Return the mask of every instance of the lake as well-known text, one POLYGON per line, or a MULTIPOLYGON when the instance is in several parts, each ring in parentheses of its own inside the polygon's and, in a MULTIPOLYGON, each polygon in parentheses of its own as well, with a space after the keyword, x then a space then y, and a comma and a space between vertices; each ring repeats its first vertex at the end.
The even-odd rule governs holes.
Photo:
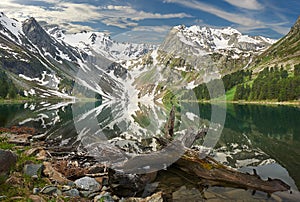
MULTIPOLYGON (((254 167, 261 177, 265 179, 269 177, 281 179, 291 186, 296 193, 300 186, 300 108, 295 106, 276 106, 227 104, 226 106, 197 103, 182 103, 181 107, 176 107, 176 114, 175 133, 179 136, 191 128, 198 129, 218 124, 220 135, 216 134, 217 140, 207 141, 209 146, 213 141, 213 149, 208 151, 210 155, 224 164, 243 171, 252 173, 254 167), (212 117, 214 113, 224 113, 223 117, 212 117), (224 124, 221 122, 224 117, 224 124)), ((72 102, 56 103, 43 101, 35 103, 5 104, 0 104, 0 127, 6 127, 17 125, 29 126, 35 128, 48 139, 55 140, 60 146, 81 145, 91 150, 91 154, 99 155, 99 147, 114 151, 107 156, 103 155, 102 161, 110 161, 117 164, 124 160, 118 149, 129 153, 140 154, 159 150, 154 137, 162 135, 164 131, 164 126, 168 118, 170 109, 164 109, 161 104, 132 106, 123 102, 114 102, 76 103, 72 102)), ((204 149, 206 139, 195 140, 193 147, 197 149, 204 149)))

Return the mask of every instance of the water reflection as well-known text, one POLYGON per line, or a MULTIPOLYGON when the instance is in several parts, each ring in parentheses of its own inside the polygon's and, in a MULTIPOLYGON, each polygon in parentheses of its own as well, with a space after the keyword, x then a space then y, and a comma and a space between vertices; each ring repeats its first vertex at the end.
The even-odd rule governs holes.
MULTIPOLYGON (((84 138, 87 144, 103 139, 129 153, 147 153, 158 149, 153 137, 163 134, 165 124, 169 111, 160 105, 148 105, 140 104, 134 110, 122 102, 94 103, 77 103, 69 102, 61 103, 40 102, 36 103, 12 104, 0 104, 0 125, 7 127, 14 125, 24 125, 37 128, 49 139, 59 140, 60 146, 82 144, 84 138)), ((270 174, 282 178, 291 185, 295 182, 296 186, 300 188, 300 175, 297 171, 300 167, 300 111, 298 107, 247 105, 233 105, 227 105, 225 128, 212 154, 223 163, 236 168, 246 170, 255 167, 262 176, 270 174)), ((212 106, 208 104, 197 104, 193 103, 196 107, 183 103, 181 107, 177 109, 176 130, 178 135, 190 126, 201 127, 210 123, 212 106)), ((195 148, 204 142, 200 140, 196 142, 195 148)))

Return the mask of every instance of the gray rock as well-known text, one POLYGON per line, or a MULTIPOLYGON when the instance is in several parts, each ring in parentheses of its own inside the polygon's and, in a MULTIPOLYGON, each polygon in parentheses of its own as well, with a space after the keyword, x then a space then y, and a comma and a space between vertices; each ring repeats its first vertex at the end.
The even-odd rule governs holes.
POLYGON ((80 194, 78 190, 76 189, 71 189, 62 193, 64 194, 64 195, 72 197, 76 197, 80 196, 80 194))
POLYGON ((67 182, 67 186, 74 187, 77 185, 72 181, 68 181, 70 182, 67 182))
POLYGON ((100 191, 101 187, 99 183, 93 178, 89 177, 84 177, 79 179, 74 182, 78 188, 84 190, 92 192, 100 191))
POLYGON ((30 177, 34 180, 35 180, 39 178, 39 176, 38 175, 34 175, 30 177))
POLYGON ((33 194, 35 195, 39 193, 40 193, 41 189, 40 191, 40 188, 33 188, 33 194))
POLYGON ((41 193, 50 195, 58 192, 58 191, 57 187, 50 185, 45 187, 41 190, 41 193))
POLYGON ((11 168, 14 167, 17 161, 17 155, 10 151, 0 149, 0 176, 5 175, 9 173, 11 168))
POLYGON ((43 164, 26 164, 24 167, 24 174, 32 177, 35 176, 39 176, 42 170, 43 166, 43 164))
POLYGON ((106 186, 103 186, 101 190, 102 191, 108 191, 110 189, 106 186))

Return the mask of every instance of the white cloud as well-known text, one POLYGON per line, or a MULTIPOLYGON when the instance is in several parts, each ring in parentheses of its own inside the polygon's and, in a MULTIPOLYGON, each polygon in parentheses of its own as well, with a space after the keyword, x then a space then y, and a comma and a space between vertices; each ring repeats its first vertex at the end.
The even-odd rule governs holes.
POLYGON ((203 11, 217 16, 228 21, 242 25, 249 26, 256 26, 263 23, 259 22, 261 21, 256 20, 246 17, 242 14, 227 12, 211 5, 204 3, 192 0, 166 0, 165 2, 171 3, 175 3, 180 4, 186 7, 195 9, 203 11))
MULTIPOLYGON (((17 2, 13 0, 1 0, 1 10, 9 16, 17 19, 24 20, 29 17, 34 17, 40 21, 45 21, 52 24, 56 24, 60 25, 64 23, 69 23, 71 27, 73 24, 73 29, 77 31, 80 27, 77 22, 85 23, 83 22, 101 22, 109 26, 115 26, 121 28, 125 28, 138 26, 137 21, 148 19, 161 19, 180 18, 191 17, 190 15, 183 13, 162 14, 158 13, 153 13, 136 10, 129 6, 115 6, 111 5, 103 7, 100 7, 88 4, 80 3, 75 3, 67 2, 56 0, 48 0, 47 3, 52 3, 53 7, 47 8, 40 6, 26 5, 22 5, 22 2, 17 2)), ((91 29, 91 27, 87 26, 81 28, 87 29, 91 29)))
POLYGON ((124 17, 130 18, 131 19, 137 21, 145 19, 164 19, 177 18, 181 18, 192 17, 191 15, 183 13, 175 13, 167 14, 153 13, 141 11, 136 10, 129 6, 118 6, 110 5, 106 7, 106 8, 111 11, 112 9, 114 12, 114 16, 117 15, 124 17))
POLYGON ((251 10, 260 10, 264 8, 263 5, 262 5, 256 0, 223 0, 230 4, 235 6, 238 7, 251 10))
POLYGON ((128 21, 127 18, 118 17, 115 17, 111 18, 103 19, 101 22, 109 26, 113 26, 121 28, 133 27, 138 26, 138 23, 132 22, 133 21, 128 21))
POLYGON ((88 26, 83 26, 73 23, 76 22, 86 22, 96 20, 103 16, 98 12, 97 7, 91 5, 83 4, 78 4, 62 2, 54 0, 51 0, 51 3, 56 3, 55 6, 48 9, 40 6, 24 5, 18 3, 11 0, 2 0, 1 5, 1 10, 9 17, 15 18, 20 20, 24 20, 30 17, 34 17, 40 21, 45 21, 49 23, 54 24, 63 25, 64 28, 70 29, 74 31, 77 30, 79 31, 84 29, 91 30, 92 28, 88 26), (70 24, 66 26, 66 23, 70 24))

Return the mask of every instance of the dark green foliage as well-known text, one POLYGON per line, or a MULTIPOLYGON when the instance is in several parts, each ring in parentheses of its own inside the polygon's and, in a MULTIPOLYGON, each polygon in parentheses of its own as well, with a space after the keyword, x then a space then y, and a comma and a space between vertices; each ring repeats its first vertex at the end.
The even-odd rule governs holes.
POLYGON ((277 67, 273 68, 266 68, 260 72, 258 76, 254 81, 252 87, 248 86, 245 88, 243 84, 238 86, 235 93, 234 100, 274 100, 283 101, 296 100, 300 98, 300 66, 295 65, 294 77, 288 77, 288 72, 282 68, 278 69, 277 67))
POLYGON ((237 86, 236 91, 234 96, 234 100, 248 100, 250 95, 251 90, 250 85, 246 84, 247 85, 241 84, 237 86))
POLYGON ((222 89, 226 89, 225 90, 226 91, 230 90, 233 87, 237 85, 241 84, 251 79, 252 75, 252 71, 246 70, 248 71, 240 70, 242 71, 238 71, 231 74, 226 75, 221 79, 223 80, 218 80, 218 79, 210 81, 210 82, 202 84, 194 88, 194 92, 198 100, 207 100, 219 97, 220 96, 224 95, 224 91, 222 93, 222 89))
MULTIPOLYGON (((252 87, 248 84, 252 77, 252 71, 247 70, 247 71, 242 70, 228 75, 225 75, 222 79, 224 86, 226 92, 236 86, 236 90, 234 96, 234 100, 274 100, 283 101, 296 100, 300 99, 300 64, 295 65, 294 72, 294 77, 289 77, 288 71, 281 67, 280 70, 277 66, 270 68, 266 68, 261 71, 253 82, 252 87)), ((193 89, 194 93, 198 100, 207 100, 219 97, 225 94, 219 89, 224 89, 217 83, 221 80, 214 80, 200 85, 193 89)), ((186 93, 182 98, 187 100, 192 99, 191 94, 186 93)))
POLYGON ((298 64, 294 66, 294 76, 297 77, 295 76, 300 76, 300 64, 298 64))
POLYGON ((5 72, 0 70, 0 98, 4 98, 2 99, 8 98, 12 99, 16 98, 17 94, 17 90, 15 86, 11 80, 11 79, 8 78, 5 72))

